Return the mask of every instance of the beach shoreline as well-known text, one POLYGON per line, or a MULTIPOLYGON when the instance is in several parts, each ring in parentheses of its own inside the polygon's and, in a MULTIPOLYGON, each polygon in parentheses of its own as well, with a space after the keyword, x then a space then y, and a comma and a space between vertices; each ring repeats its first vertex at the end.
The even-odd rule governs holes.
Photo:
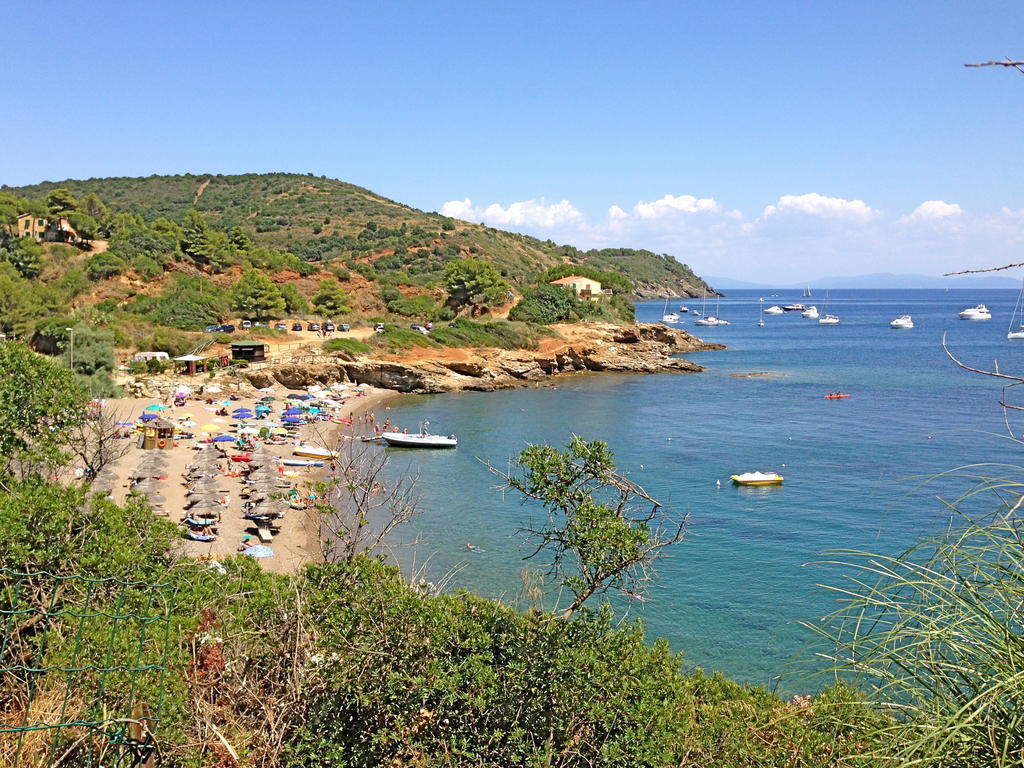
MULTIPOLYGON (((185 514, 188 490, 184 479, 188 466, 198 459, 201 453, 194 449, 205 445, 212 432, 199 431, 202 424, 229 434, 239 424, 216 414, 221 406, 204 402, 209 395, 201 395, 177 406, 162 399, 127 397, 105 400, 104 411, 125 426, 128 435, 118 447, 123 453, 105 470, 113 476, 111 498, 118 503, 125 503, 131 491, 128 486, 140 463, 151 458, 159 459, 161 470, 147 481, 157 486, 159 502, 151 502, 154 513, 177 524, 185 514), (140 434, 126 426, 148 412, 157 412, 168 420, 194 424, 192 439, 163 440, 165 448, 142 449, 138 444, 140 434), (147 410, 162 405, 159 411, 147 410)), ((226 470, 212 477, 226 502, 215 524, 218 530, 216 540, 205 542, 189 540, 183 536, 174 549, 184 557, 214 560, 238 554, 244 541, 257 543, 253 522, 244 518, 241 503, 242 479, 233 470, 244 465, 230 461, 231 450, 219 457, 226 470)), ((274 556, 258 560, 265 570, 278 573, 294 573, 307 564, 324 560, 317 510, 308 507, 290 510, 269 542, 274 556)), ((275 456, 288 460, 299 441, 333 449, 355 425, 336 421, 350 419, 354 421, 396 396, 392 390, 366 388, 352 392, 332 415, 332 420, 305 424, 286 442, 267 444, 275 456)), ((281 465, 278 470, 282 479, 289 478, 302 497, 308 495, 310 485, 325 477, 330 468, 308 467, 294 471, 281 465)), ((234 396, 230 407, 254 408, 263 393, 246 386, 228 384, 222 387, 218 397, 234 396)), ((275 404, 282 405, 288 394, 304 392, 277 387, 274 396, 278 398, 275 404)), ((175 383, 199 389, 196 382, 183 377, 175 383)), ((259 420, 245 423, 258 427, 259 420)))

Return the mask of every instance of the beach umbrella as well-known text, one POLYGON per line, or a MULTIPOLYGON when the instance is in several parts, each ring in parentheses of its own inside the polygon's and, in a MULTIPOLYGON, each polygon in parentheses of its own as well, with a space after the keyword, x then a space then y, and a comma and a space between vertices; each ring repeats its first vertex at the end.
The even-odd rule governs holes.
POLYGON ((207 432, 216 432, 220 431, 220 426, 213 424, 207 424, 200 427, 200 431, 207 432))
POLYGON ((225 399, 227 400, 221 400, 219 404, 226 407, 232 405, 233 403, 234 402, 229 399, 225 399))
POLYGON ((268 558, 274 556, 273 552, 269 547, 261 545, 257 545, 246 548, 243 554, 255 558, 268 558))
POLYGON ((266 405, 259 404, 255 406, 255 412, 267 412, 271 411, 271 407, 266 405))
POLYGON ((262 403, 272 402, 276 400, 277 398, 271 395, 260 397, 258 402, 264 402, 262 403))
POLYGON ((293 416, 298 415, 302 413, 302 408, 292 408, 286 409, 283 413, 284 416, 293 416))
POLYGON ((144 422, 159 418, 156 413, 148 412, 142 414, 140 418, 144 422))
POLYGON ((159 411, 166 410, 168 406, 161 404, 153 404, 146 407, 145 411, 159 411))
POLYGON ((234 442, 236 438, 232 436, 228 435, 220 435, 220 436, 213 438, 211 442, 215 443, 234 442))
POLYGON ((271 433, 277 435, 283 435, 287 434, 287 430, 281 427, 276 427, 271 429, 271 433))
POLYGON ((286 424, 291 424, 293 425, 298 424, 302 424, 303 420, 296 417, 292 416, 290 417, 286 417, 281 420, 286 424))
POLYGON ((239 430, 238 433, 240 435, 256 435, 260 433, 260 428, 253 426, 248 426, 239 430))
POLYGON ((166 503, 166 498, 161 495, 157 493, 152 493, 147 495, 148 500, 152 503, 160 505, 166 503))

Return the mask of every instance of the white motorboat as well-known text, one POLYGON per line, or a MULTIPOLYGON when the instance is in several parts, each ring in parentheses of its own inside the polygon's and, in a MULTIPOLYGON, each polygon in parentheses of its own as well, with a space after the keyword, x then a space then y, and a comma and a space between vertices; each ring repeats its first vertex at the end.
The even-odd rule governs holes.
POLYGON ((678 308, 678 312, 683 313, 687 313, 690 311, 688 307, 684 305, 683 305, 678 308))
POLYGON ((706 326, 714 326, 719 324, 718 318, 711 316, 703 316, 695 321, 695 325, 706 326))
POLYGON ((785 310, 777 305, 774 305, 764 310, 764 314, 775 315, 780 315, 785 313, 785 310))
POLYGON ((798 311, 802 312, 806 309, 805 305, 797 303, 785 305, 782 309, 786 312, 798 311))
POLYGON ((755 486, 778 485, 783 483, 784 477, 775 472, 767 472, 753 471, 729 476, 733 483, 737 485, 755 486))
POLYGON ((801 316, 805 318, 813 319, 817 319, 820 315, 816 306, 810 306, 805 309, 801 312, 801 316))
POLYGON ((446 436, 430 434, 427 430, 429 422, 425 421, 420 424, 420 432, 416 434, 410 434, 394 432, 383 432, 380 437, 385 440, 389 446, 416 448, 448 448, 457 446, 457 437, 453 435, 446 436))
POLYGON ((914 324, 911 315, 901 315, 890 322, 890 327, 897 329, 914 329, 914 324))
POLYGON ((838 316, 831 314, 826 314, 825 316, 820 318, 817 322, 821 325, 836 325, 840 324, 840 319, 838 316))
POLYGON ((984 304, 980 304, 975 307, 968 308, 960 312, 959 315, 960 319, 969 320, 990 320, 992 316, 990 311, 984 304))

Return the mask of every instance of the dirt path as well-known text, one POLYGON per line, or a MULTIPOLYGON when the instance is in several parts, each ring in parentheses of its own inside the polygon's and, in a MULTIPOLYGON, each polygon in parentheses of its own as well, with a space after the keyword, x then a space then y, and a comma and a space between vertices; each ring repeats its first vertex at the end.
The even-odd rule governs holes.
POLYGON ((211 182, 211 179, 207 179, 200 184, 194 196, 192 203, 193 207, 196 204, 211 182))

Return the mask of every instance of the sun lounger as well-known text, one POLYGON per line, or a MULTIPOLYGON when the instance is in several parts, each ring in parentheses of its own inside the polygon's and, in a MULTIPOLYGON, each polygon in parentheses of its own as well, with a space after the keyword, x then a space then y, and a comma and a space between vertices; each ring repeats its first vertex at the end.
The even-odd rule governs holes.
POLYGON ((265 543, 272 542, 273 537, 271 528, 269 522, 265 523, 261 521, 257 521, 257 534, 260 540, 265 543))

